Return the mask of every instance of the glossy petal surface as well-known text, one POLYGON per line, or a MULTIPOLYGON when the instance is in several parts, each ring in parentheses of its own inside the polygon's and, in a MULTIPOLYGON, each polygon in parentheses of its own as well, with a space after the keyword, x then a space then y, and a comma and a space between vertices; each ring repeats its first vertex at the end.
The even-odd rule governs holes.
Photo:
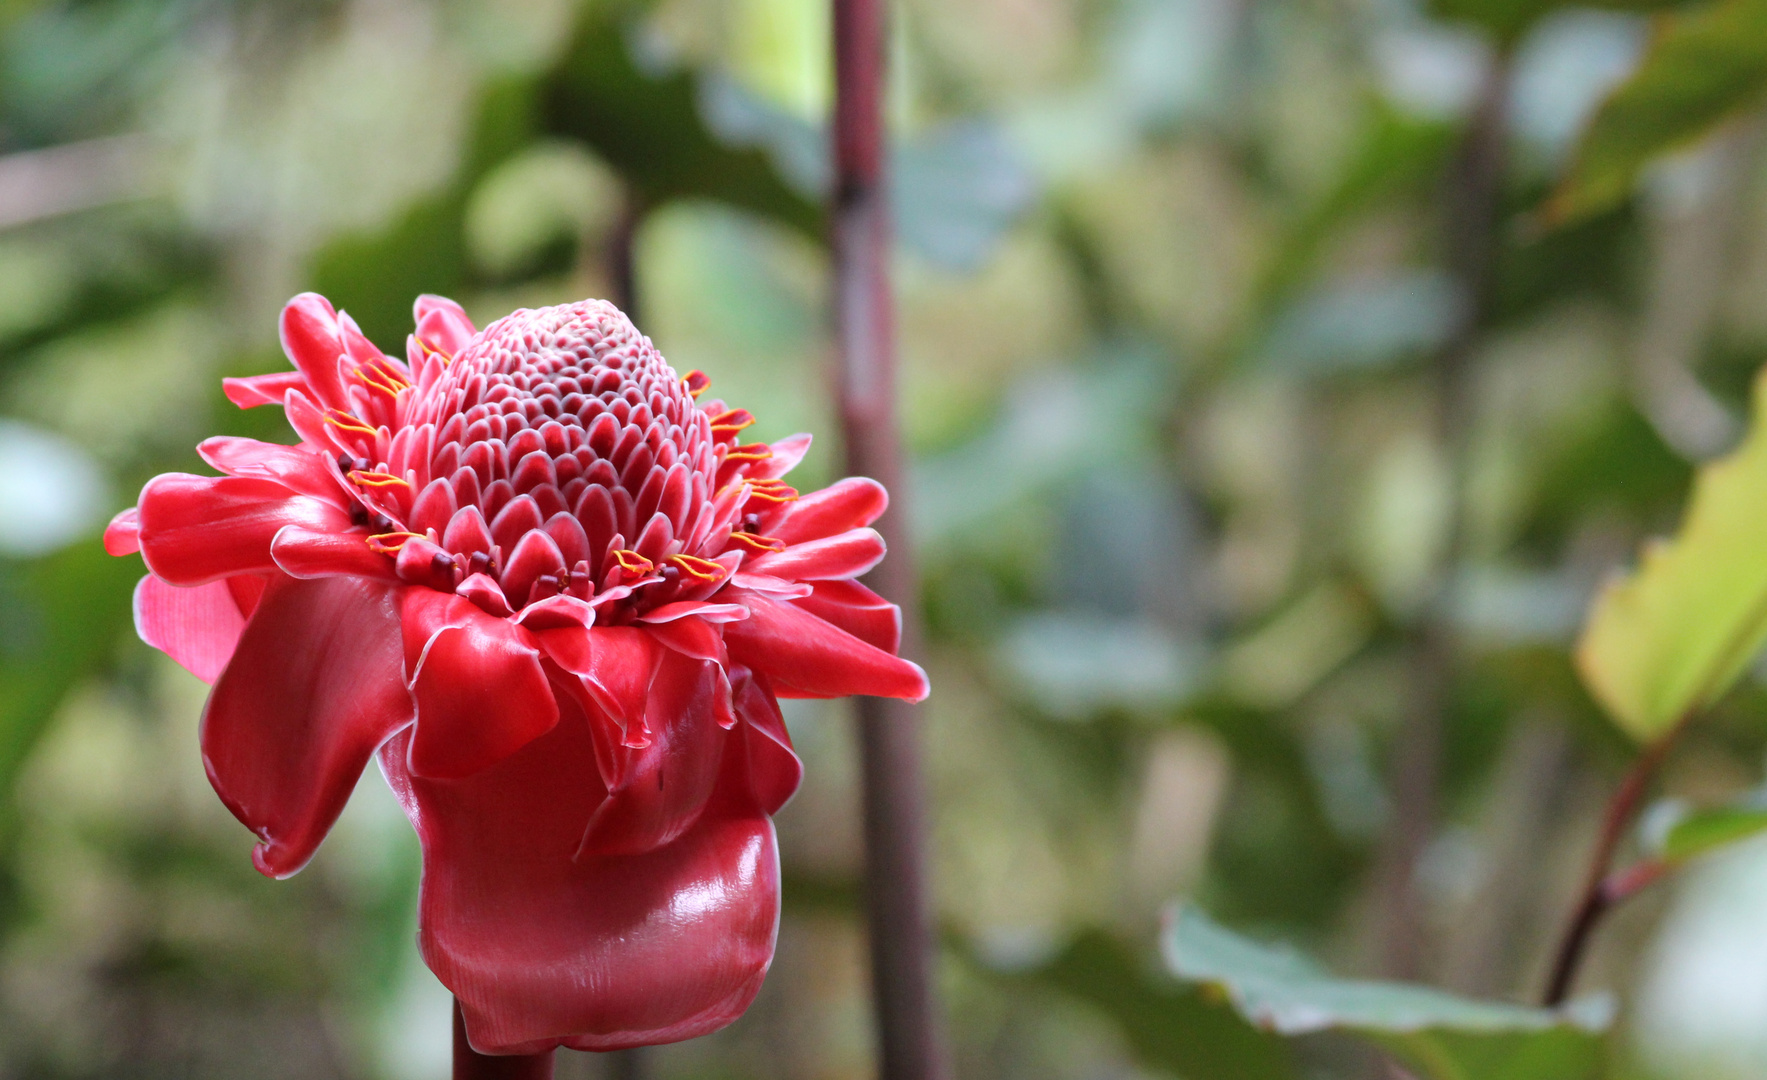
POLYGON ((497 762, 552 728, 558 721, 558 708, 528 633, 512 623, 489 615, 464 599, 425 589, 410 589, 406 594, 403 617, 405 660, 417 709, 417 725, 410 744, 409 769, 418 776, 453 779, 471 775, 497 762))
POLYGON ((139 581, 132 600, 135 627, 142 640, 159 649, 206 683, 213 684, 229 662, 247 622, 225 580, 188 588, 172 587, 151 574, 139 581))
POLYGON ((374 748, 412 719, 410 697, 401 678, 402 657, 397 589, 349 577, 302 581, 278 576, 266 588, 208 702, 202 724, 203 757, 212 785, 235 816, 262 839, 252 857, 262 872, 282 878, 301 869, 341 811, 374 748))
POLYGON ((755 595, 748 600, 751 618, 729 624, 724 633, 733 659, 771 677, 781 692, 816 697, 866 695, 921 700, 929 692, 925 674, 917 665, 892 655, 841 630, 788 602, 755 595))
POLYGON ((720 783, 720 796, 677 841, 645 854, 574 858, 585 822, 602 797, 588 731, 575 715, 504 762, 462 781, 413 778, 404 768, 403 735, 382 751, 382 764, 418 830, 425 851, 418 940, 428 965, 461 1002, 470 1040, 483 1053, 531 1052, 562 1043, 580 1049, 604 1050, 688 1038, 718 1029, 740 1014, 757 991, 771 959, 779 907, 778 865, 772 823, 742 789, 743 760, 733 757, 724 764, 733 783, 720 783))

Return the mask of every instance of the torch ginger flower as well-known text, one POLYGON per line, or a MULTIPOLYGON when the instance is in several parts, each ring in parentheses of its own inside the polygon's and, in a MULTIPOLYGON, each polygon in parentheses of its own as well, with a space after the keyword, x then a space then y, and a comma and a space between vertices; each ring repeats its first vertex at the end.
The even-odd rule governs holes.
POLYGON ((808 450, 808 435, 765 445, 740 442, 751 414, 702 397, 705 375, 679 377, 619 310, 600 300, 514 313, 478 332, 452 300, 421 297, 405 363, 384 355, 322 297, 304 293, 284 308, 280 338, 297 371, 224 381, 237 406, 281 405, 301 442, 293 447, 220 436, 198 450, 224 476, 158 475, 105 533, 111 554, 140 552, 150 572, 135 592, 138 634, 213 686, 202 720, 202 752, 211 783, 233 814, 260 837, 252 858, 263 873, 284 878, 308 862, 375 752, 424 849, 419 942, 425 961, 459 1001, 472 1045, 482 1053, 533 1053, 556 1045, 599 1050, 689 1038, 727 1025, 753 998, 771 960, 780 903, 772 819, 802 776, 775 699, 860 694, 922 699, 925 674, 898 656, 899 611, 855 581, 885 553, 872 523, 888 500, 877 482, 854 478, 802 497, 781 479, 808 450))

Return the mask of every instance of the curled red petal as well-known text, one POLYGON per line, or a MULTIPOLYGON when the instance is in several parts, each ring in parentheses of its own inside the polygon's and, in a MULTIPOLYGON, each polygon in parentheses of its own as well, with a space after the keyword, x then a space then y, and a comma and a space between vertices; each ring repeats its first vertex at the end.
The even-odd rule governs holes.
POLYGON ((355 529, 345 532, 322 532, 290 524, 279 530, 272 539, 271 555, 278 568, 291 577, 312 578, 341 575, 361 576, 391 582, 398 580, 392 560, 367 547, 367 530, 355 529))
POLYGON ((921 701, 929 691, 926 675, 918 665, 885 652, 793 605, 752 593, 744 601, 751 611, 749 619, 728 624, 723 632, 732 660, 767 675, 783 694, 819 697, 866 695, 921 701))
POLYGON ((661 605, 637 616, 639 621, 648 624, 663 624, 691 616, 696 616, 709 622, 718 623, 736 621, 747 617, 747 609, 736 603, 713 603, 702 601, 676 601, 661 605))
POLYGON ((901 632, 901 610, 866 587, 854 581, 814 581, 812 594, 792 601, 799 607, 870 644, 889 653, 899 651, 901 632))
POLYGON ((300 371, 289 371, 249 377, 229 377, 222 380, 224 393, 230 402, 243 409, 267 405, 283 405, 287 391, 309 389, 305 377, 300 371))
POLYGON ((310 496, 347 510, 349 502, 331 465, 324 457, 305 446, 290 446, 237 437, 213 437, 198 445, 198 452, 209 465, 228 475, 271 480, 297 493, 310 496))
POLYGON ((812 436, 807 433, 798 433, 770 444, 770 457, 756 467, 748 470, 749 475, 756 478, 775 479, 783 477, 799 465, 812 445, 812 436))
POLYGON ((451 355, 457 352, 478 332, 460 305, 451 299, 431 294, 423 294, 414 303, 414 314, 418 337, 433 347, 451 355))
POLYGON ((653 634, 644 628, 595 626, 588 630, 589 650, 587 669, 575 672, 585 677, 588 688, 602 708, 625 729, 627 742, 641 745, 646 701, 654 669, 664 650, 653 634))
POLYGON ((643 854, 572 859, 587 819, 603 796, 586 725, 569 721, 492 768, 462 781, 415 778, 404 769, 403 735, 382 750, 382 764, 417 828, 424 850, 418 938, 424 959, 461 1004, 470 1042, 483 1053, 533 1053, 559 1044, 583 1050, 607 1050, 690 1038, 716 1030, 738 1017, 755 995, 771 961, 779 909, 779 873, 773 828, 746 790, 736 757, 725 760, 731 772, 693 826, 673 842, 643 854))
POLYGON ((888 493, 877 481, 862 477, 852 477, 840 481, 827 488, 805 495, 788 505, 779 524, 768 529, 769 534, 789 545, 802 543, 869 525, 888 508, 888 493))
POLYGON ((558 706, 540 663, 540 656, 526 631, 504 619, 487 614, 463 598, 421 588, 406 590, 403 617, 405 660, 418 716, 410 747, 409 767, 415 775, 456 780, 487 768, 551 729, 558 721, 558 706))
POLYGON ((281 342, 285 353, 301 374, 314 397, 321 405, 336 408, 347 408, 349 402, 339 377, 338 360, 346 352, 335 310, 328 300, 316 293, 308 292, 294 297, 284 306, 279 325, 281 342))
POLYGON ((744 569, 750 573, 797 581, 812 580, 849 579, 866 573, 881 561, 885 553, 884 540, 874 529, 856 528, 832 536, 793 545, 781 551, 762 555, 748 562, 744 569))
POLYGON ((163 652, 206 683, 214 683, 228 664, 247 622, 226 580, 188 588, 173 587, 150 574, 142 578, 135 590, 132 604, 135 628, 143 641, 163 652))
POLYGON ((617 779, 610 783, 608 794, 591 816, 575 857, 644 853, 676 839, 694 823, 703 809, 719 773, 726 732, 718 722, 717 693, 729 693, 713 665, 676 652, 666 652, 655 667, 645 714, 652 741, 643 748, 619 747, 615 768, 617 779))
POLYGON ((274 571, 270 542, 283 526, 298 525, 320 532, 342 532, 352 527, 347 515, 335 507, 291 492, 284 486, 264 479, 163 474, 150 481, 142 491, 139 507, 139 533, 142 555, 150 570, 172 585, 197 585, 242 573, 274 571))
POLYGON ((116 514, 105 530, 103 538, 104 547, 107 553, 113 556, 121 556, 134 553, 140 550, 139 529, 140 531, 139 514, 137 507, 130 507, 116 514))
POLYGON ((515 618, 518 623, 530 630, 540 630, 569 627, 586 628, 595 622, 595 608, 588 602, 569 595, 555 595, 527 605, 515 618))
POLYGON ((398 589, 352 577, 304 581, 278 576, 269 582, 204 710, 201 739, 205 766, 214 789, 238 819, 262 838, 252 857, 262 873, 284 878, 304 866, 342 809, 374 748, 413 717, 410 697, 402 679, 398 589))
POLYGON ((712 623, 701 617, 689 616, 646 625, 647 632, 654 638, 674 651, 694 658, 721 663, 728 658, 721 635, 712 623))
POLYGON ((747 752, 751 788, 759 805, 769 814, 777 813, 798 789, 803 775, 803 764, 795 752, 776 701, 763 676, 739 667, 731 671, 734 705, 739 720, 747 752))

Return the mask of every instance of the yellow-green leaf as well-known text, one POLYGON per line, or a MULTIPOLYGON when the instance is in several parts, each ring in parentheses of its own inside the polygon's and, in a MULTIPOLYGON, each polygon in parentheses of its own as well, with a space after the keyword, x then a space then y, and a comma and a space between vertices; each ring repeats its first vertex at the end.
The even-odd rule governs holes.
POLYGON ((1699 469, 1681 529, 1672 540, 1647 544, 1636 571, 1605 586, 1595 601, 1577 648, 1577 666, 1587 686, 1620 726, 1640 741, 1652 739, 1724 694, 1767 638, 1767 430, 1767 372, 1765 368, 1754 384, 1752 425, 1742 445, 1725 458, 1699 469))

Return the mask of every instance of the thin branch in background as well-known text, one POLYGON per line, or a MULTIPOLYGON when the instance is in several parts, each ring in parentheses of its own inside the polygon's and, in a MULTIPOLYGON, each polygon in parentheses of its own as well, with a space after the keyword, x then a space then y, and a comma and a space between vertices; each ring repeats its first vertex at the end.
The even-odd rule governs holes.
POLYGON ((475 1051, 468 1042, 460 1006, 456 1000, 453 1011, 453 1080, 552 1080, 554 1054, 552 1050, 530 1055, 482 1055, 475 1051))
MULTIPOLYGON (((890 555, 866 583, 903 608, 903 655, 916 654, 916 578, 903 499, 906 490, 896 410, 896 364, 890 268, 891 246, 885 183, 884 84, 887 43, 885 0, 834 0, 832 20, 836 86, 832 144, 836 182, 831 220, 837 348, 836 393, 849 473, 874 477, 891 491, 895 503, 877 525, 890 544, 890 555)), ((930 978, 931 952, 924 868, 925 813, 918 709, 893 699, 861 698, 855 703, 861 751, 867 912, 881 1079, 886 1080, 936 1080, 948 1074, 942 1058, 930 978)))
POLYGON ((638 196, 628 184, 624 186, 616 219, 606 239, 605 265, 606 277, 611 294, 609 299, 629 317, 635 325, 641 325, 638 303, 634 249, 636 234, 643 212, 638 196))
POLYGON ((1632 823, 1658 769, 1689 722, 1685 718, 1647 747, 1635 760, 1607 805, 1597 843, 1579 900, 1562 935, 1542 1001, 1547 1007, 1562 1004, 1568 997, 1595 928, 1612 907, 1661 877, 1661 870, 1648 863, 1637 871, 1610 877, 1610 871, 1623 836, 1632 823))
POLYGON ((1500 52, 1487 67, 1476 104, 1446 178, 1443 230, 1447 265, 1463 297, 1463 313, 1434 359, 1435 438, 1450 475, 1449 519, 1432 602, 1412 632, 1412 688, 1395 752, 1394 815, 1380 870, 1382 966, 1389 976, 1417 978, 1423 966, 1426 929, 1416 869, 1432 837, 1437 816, 1444 721, 1449 704, 1457 651, 1449 598, 1465 546, 1465 458, 1472 411, 1471 357, 1493 308, 1503 178, 1507 163, 1509 58, 1500 52))

